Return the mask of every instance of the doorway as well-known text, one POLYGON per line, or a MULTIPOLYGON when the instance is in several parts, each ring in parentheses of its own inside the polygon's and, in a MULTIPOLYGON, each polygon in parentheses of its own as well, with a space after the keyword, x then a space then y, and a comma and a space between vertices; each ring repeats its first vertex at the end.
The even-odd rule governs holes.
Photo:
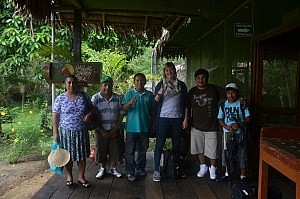
POLYGON ((253 136, 254 146, 252 161, 254 161, 257 166, 258 162, 260 132, 262 127, 274 127, 278 126, 285 127, 291 127, 300 126, 300 42, 300 28, 298 24, 298 27, 282 30, 274 33, 263 38, 257 39, 254 43, 254 62, 252 74, 251 106, 253 119, 253 136))

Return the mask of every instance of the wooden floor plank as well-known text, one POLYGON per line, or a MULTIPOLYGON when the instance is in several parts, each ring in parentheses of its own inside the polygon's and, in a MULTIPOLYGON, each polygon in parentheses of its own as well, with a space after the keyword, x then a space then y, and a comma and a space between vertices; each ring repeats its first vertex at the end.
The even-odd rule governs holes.
POLYGON ((180 198, 180 193, 179 195, 177 184, 175 180, 168 179, 164 179, 161 183, 163 194, 163 198, 165 199, 169 199, 180 198))
MULTIPOLYGON (((230 199, 231 190, 228 183, 211 181, 207 175, 205 178, 197 178, 196 174, 198 171, 198 165, 194 164, 194 162, 186 162, 185 167, 188 178, 176 180, 165 179, 161 182, 155 182, 152 180, 153 168, 153 156, 151 160, 153 153, 147 156, 147 166, 147 173, 146 177, 140 177, 133 183, 129 183, 129 182, 125 175, 125 165, 119 165, 119 171, 122 171, 123 177, 119 179, 107 174, 104 179, 97 181, 95 177, 98 171, 99 167, 89 160, 87 162, 86 177, 92 186, 87 189, 77 184, 77 180, 78 172, 76 163, 73 168, 74 174, 74 186, 70 188, 66 186, 66 181, 65 176, 54 175, 33 197, 35 199, 64 199, 68 198, 89 199, 157 199, 194 199, 198 198, 213 199, 230 199)), ((286 199, 295 197, 295 183, 283 177, 279 177, 272 172, 270 174, 270 180, 271 184, 279 188, 283 193, 283 199, 286 199)), ((254 178, 254 182, 258 178, 254 178)))
POLYGON ((58 176, 55 183, 60 184, 60 185, 53 195, 49 198, 51 199, 68 198, 71 196, 76 188, 77 185, 76 184, 72 184, 74 185, 70 187, 66 186, 66 184, 65 177, 63 176, 58 176))
POLYGON ((191 180, 187 178, 185 179, 180 179, 176 181, 177 183, 178 191, 180 195, 180 198, 191 199, 196 199, 198 198, 195 192, 194 191, 193 187, 191 185, 191 180))
POLYGON ((71 199, 82 199, 89 198, 94 188, 95 188, 96 180, 94 173, 97 172, 94 170, 96 170, 94 165, 93 162, 89 161, 87 161, 86 171, 85 173, 85 177, 88 181, 91 186, 87 188, 82 186, 78 181, 78 171, 77 166, 78 165, 74 164, 73 171, 74 183, 75 181, 77 185, 75 189, 70 198, 71 199))
POLYGON ((108 176, 103 179, 99 180, 96 181, 94 188, 90 196, 90 199, 104 199, 108 198, 109 195, 111 190, 111 186, 113 182, 113 177, 109 176, 108 176))
POLYGON ((128 182, 126 178, 124 177, 120 178, 113 178, 112 184, 111 186, 110 193, 108 198, 111 199, 125 199, 127 195, 127 186, 128 182))
POLYGON ((136 181, 131 183, 127 183, 127 198, 130 199, 145 199, 145 178, 140 177, 137 177, 136 181))
POLYGON ((207 183, 208 185, 211 189, 217 198, 223 198, 221 199, 225 198, 223 199, 229 198, 227 199, 231 198, 231 188, 233 184, 229 185, 229 183, 225 182, 218 181, 218 182, 207 179, 207 183))
POLYGON ((207 179, 202 178, 202 179, 194 177, 191 177, 191 185, 198 198, 202 198, 217 199, 216 195, 215 195, 210 187, 207 183, 207 179))
POLYGON ((61 182, 58 180, 63 177, 61 176, 55 175, 51 177, 47 182, 32 198, 35 199, 48 199, 56 192, 59 187, 61 187, 61 182))
POLYGON ((161 184, 160 182, 154 182, 152 178, 152 173, 150 172, 148 172, 145 178, 145 198, 148 199, 163 199, 163 194, 161 184))

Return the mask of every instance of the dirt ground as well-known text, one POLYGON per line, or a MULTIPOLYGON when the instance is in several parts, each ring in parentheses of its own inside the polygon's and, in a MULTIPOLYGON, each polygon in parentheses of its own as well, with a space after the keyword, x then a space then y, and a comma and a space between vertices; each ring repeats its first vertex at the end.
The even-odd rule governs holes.
POLYGON ((21 198, 26 199, 32 198, 32 197, 47 181, 47 180, 51 178, 54 173, 49 170, 49 166, 47 161, 45 157, 40 157, 33 160, 27 160, 23 162, 15 164, 7 164, 0 160, 0 199, 17 199, 21 198))

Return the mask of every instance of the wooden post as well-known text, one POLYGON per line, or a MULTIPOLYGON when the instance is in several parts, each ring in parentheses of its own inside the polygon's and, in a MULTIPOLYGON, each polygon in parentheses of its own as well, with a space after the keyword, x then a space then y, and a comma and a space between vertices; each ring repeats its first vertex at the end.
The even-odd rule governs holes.
POLYGON ((74 13, 73 32, 73 48, 74 54, 73 61, 76 62, 81 62, 81 32, 82 14, 82 10, 80 9, 74 9, 74 13))
MULTIPOLYGON (((54 15, 55 14, 51 13, 51 39, 52 47, 54 47, 55 41, 55 22, 54 15)), ((56 87, 55 83, 52 83, 51 85, 52 103, 52 107, 51 105, 52 109, 53 109, 56 96, 55 92, 56 88, 56 87)), ((55 58, 54 54, 53 53, 52 51, 51 56, 51 62, 54 62, 55 58)))

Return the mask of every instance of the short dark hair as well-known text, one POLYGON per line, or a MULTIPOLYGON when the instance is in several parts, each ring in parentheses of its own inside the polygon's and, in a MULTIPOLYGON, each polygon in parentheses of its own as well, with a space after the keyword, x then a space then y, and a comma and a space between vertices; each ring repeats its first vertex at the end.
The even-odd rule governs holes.
POLYGON ((205 69, 201 68, 199 69, 194 73, 194 77, 196 78, 197 76, 202 75, 206 76, 207 81, 209 77, 209 72, 205 69))
POLYGON ((134 75, 134 79, 135 81, 136 77, 140 76, 144 81, 145 83, 146 81, 146 76, 142 73, 137 73, 134 75))
POLYGON ((74 75, 69 75, 65 77, 65 81, 66 83, 67 79, 72 78, 76 81, 74 82, 77 82, 77 77, 74 75))

